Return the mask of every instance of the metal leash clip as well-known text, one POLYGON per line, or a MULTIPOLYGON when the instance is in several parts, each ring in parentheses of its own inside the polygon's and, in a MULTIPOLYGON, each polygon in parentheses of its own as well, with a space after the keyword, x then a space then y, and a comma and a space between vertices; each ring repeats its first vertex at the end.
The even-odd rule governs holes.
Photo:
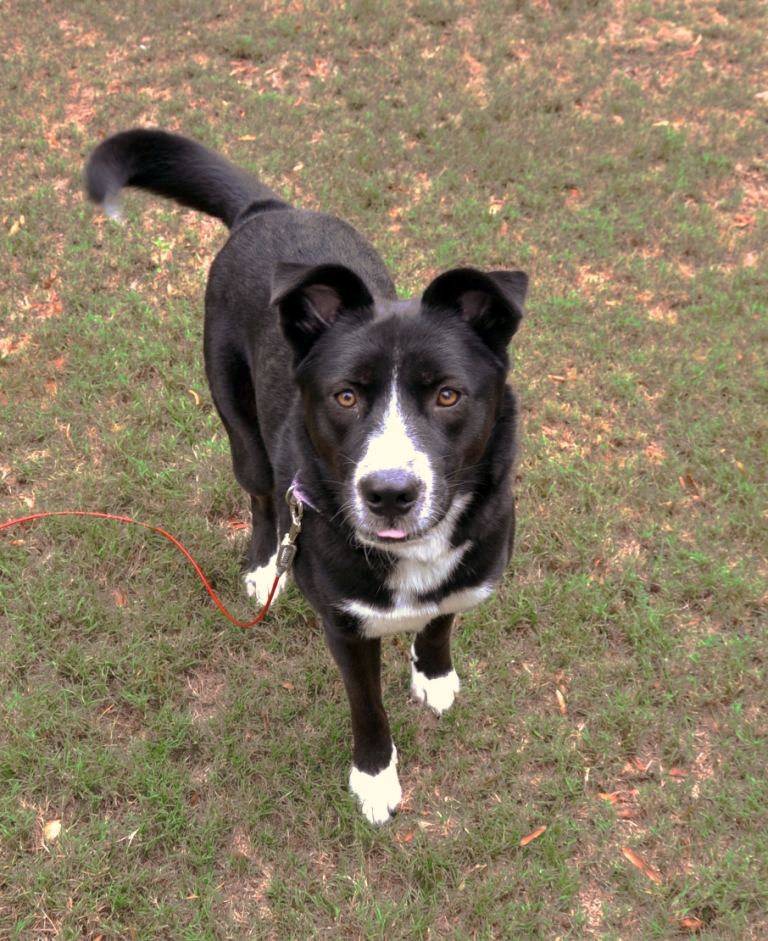
POLYGON ((277 555, 276 568, 276 573, 279 578, 289 570, 293 562, 297 549, 295 542, 301 530, 301 525, 304 509, 303 503, 296 496, 293 484, 286 493, 285 499, 291 510, 292 525, 280 544, 277 555))

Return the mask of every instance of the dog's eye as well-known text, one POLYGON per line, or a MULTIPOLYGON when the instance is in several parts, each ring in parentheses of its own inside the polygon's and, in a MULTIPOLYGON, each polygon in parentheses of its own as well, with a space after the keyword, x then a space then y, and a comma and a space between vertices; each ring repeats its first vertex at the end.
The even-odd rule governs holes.
POLYGON ((445 407, 450 407, 456 404, 460 397, 460 393, 455 390, 448 388, 442 388, 438 395, 438 405, 445 407))
POLYGON ((356 404, 357 400, 353 391, 349 389, 346 389, 336 394, 335 398, 339 405, 346 408, 351 408, 356 404))

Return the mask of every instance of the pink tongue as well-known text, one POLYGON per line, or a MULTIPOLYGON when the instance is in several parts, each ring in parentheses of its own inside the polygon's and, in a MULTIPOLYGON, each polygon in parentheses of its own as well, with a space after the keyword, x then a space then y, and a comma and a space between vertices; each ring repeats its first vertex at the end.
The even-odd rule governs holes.
POLYGON ((398 530, 394 529, 391 529, 379 532, 378 531, 377 535, 382 538, 401 539, 405 538, 407 534, 403 531, 398 530))

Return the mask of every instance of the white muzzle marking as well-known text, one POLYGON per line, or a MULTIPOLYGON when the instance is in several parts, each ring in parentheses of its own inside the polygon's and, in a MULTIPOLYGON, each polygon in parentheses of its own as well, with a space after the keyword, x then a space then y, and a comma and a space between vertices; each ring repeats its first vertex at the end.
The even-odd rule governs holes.
POLYGON ((376 531, 377 520, 366 506, 360 490, 360 482, 370 474, 392 472, 405 472, 417 480, 421 491, 415 506, 407 514, 398 530, 388 530, 380 522, 380 528, 389 536, 401 531, 406 536, 408 529, 421 528, 428 524, 433 513, 434 491, 434 473, 429 456, 421 447, 402 410, 397 387, 397 374, 393 378, 389 402, 386 410, 378 427, 368 440, 367 446, 355 470, 353 481, 353 499, 358 524, 363 530, 376 531))

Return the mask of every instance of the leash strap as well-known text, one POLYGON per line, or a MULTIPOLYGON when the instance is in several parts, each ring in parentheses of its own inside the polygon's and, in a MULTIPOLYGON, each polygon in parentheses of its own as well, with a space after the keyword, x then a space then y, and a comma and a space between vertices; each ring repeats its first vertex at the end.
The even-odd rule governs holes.
POLYGON ((93 511, 67 510, 42 512, 11 520, 0 524, 0 531, 13 526, 49 517, 62 516, 92 517, 116 521, 140 526, 146 529, 160 534, 172 542, 184 555, 191 564, 213 600, 221 612, 230 622, 243 629, 251 627, 260 622, 268 611, 276 591, 281 572, 277 574, 266 602, 258 616, 249 622, 242 622, 231 615, 221 602, 197 563, 183 545, 173 536, 161 528, 128 517, 93 511))

